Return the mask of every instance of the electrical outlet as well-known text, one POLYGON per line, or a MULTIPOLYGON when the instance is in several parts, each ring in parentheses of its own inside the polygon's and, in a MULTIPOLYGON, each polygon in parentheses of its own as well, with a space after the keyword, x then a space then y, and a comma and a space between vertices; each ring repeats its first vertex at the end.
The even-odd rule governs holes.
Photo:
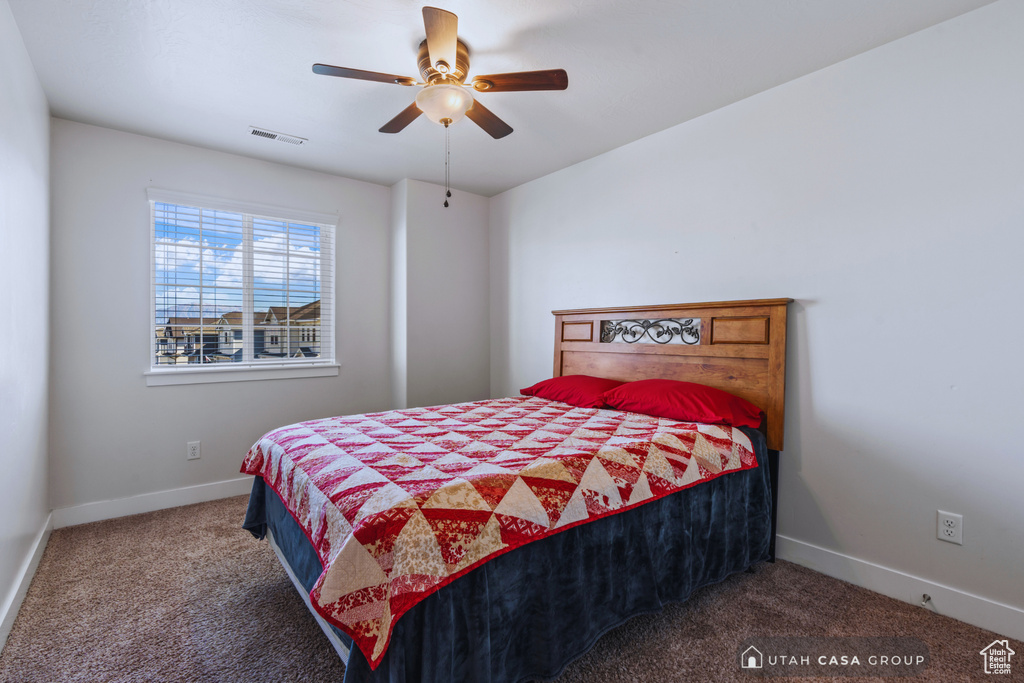
POLYGON ((201 456, 200 441, 192 441, 187 443, 187 460, 195 460, 200 459, 201 456))
POLYGON ((937 539, 960 545, 963 545, 963 515, 937 510, 937 539))

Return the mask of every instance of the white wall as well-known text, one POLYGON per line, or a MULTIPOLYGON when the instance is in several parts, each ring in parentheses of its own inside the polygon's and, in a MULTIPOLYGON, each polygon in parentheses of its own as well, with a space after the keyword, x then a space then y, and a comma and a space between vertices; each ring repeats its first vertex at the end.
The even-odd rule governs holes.
POLYGON ((391 326, 391 364, 392 398, 393 408, 408 408, 408 324, 407 268, 408 256, 407 233, 408 214, 407 210, 408 194, 408 181, 404 180, 391 187, 391 277, 390 300, 391 326))
POLYGON ((388 287, 390 190, 386 187, 63 120, 52 120, 52 298, 51 495, 54 509, 236 478, 244 453, 267 430, 300 420, 390 408, 388 287), (149 366, 149 209, 145 190, 149 186, 338 215, 336 320, 340 373, 338 377, 147 387, 143 373, 149 366), (202 440, 202 460, 186 461, 184 445, 191 440, 202 440))
POLYGON ((491 202, 492 304, 492 394, 505 395, 551 374, 552 309, 793 296, 789 336, 786 447, 782 457, 780 532, 807 549, 809 544, 850 557, 853 574, 872 563, 1020 609, 1024 607, 1023 462, 1018 431, 1024 414, 1021 294, 1024 289, 1024 2, 1005 0, 499 195, 491 202), (964 514, 963 547, 935 540, 937 508, 964 514))
POLYGON ((0 0, 0 471, 4 484, 0 505, 0 597, 0 648, 5 640, 17 602, 23 572, 46 525, 50 508, 47 491, 47 423, 49 316, 49 116, 48 105, 6 0, 0 0))
POLYGON ((397 407, 434 405, 483 399, 489 396, 489 364, 490 356, 488 199, 471 193, 455 191, 445 208, 445 188, 417 180, 404 180, 392 187, 392 309, 393 315, 392 372, 397 407))

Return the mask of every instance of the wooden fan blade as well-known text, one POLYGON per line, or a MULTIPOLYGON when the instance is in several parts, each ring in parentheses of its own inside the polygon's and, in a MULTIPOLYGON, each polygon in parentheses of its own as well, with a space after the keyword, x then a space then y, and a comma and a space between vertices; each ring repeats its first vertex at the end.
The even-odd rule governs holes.
POLYGON ((472 107, 466 112, 466 116, 472 120, 491 136, 496 139, 503 138, 514 131, 511 127, 485 107, 478 101, 474 101, 472 107))
POLYGON ((408 77, 369 71, 340 67, 317 63, 313 65, 312 69, 315 74, 380 82, 411 86, 416 83, 415 79, 408 77))
POLYGON ((424 7, 422 11, 426 33, 427 48, 431 66, 443 74, 449 73, 455 70, 457 53, 457 16, 453 13, 433 7, 424 7))
POLYGON ((423 113, 414 102, 378 130, 382 133, 397 133, 402 130, 423 113))
POLYGON ((472 85, 475 90, 483 92, 522 91, 557 90, 565 90, 568 85, 568 79, 566 71, 562 69, 548 70, 475 76, 472 85))

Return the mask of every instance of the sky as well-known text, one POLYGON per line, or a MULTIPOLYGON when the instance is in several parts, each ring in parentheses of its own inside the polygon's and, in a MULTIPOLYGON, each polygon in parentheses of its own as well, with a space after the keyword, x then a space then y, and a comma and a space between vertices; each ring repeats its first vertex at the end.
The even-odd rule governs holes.
MULTIPOLYGON (((243 309, 243 232, 245 220, 242 214, 156 202, 154 208, 155 240, 154 266, 155 272, 156 322, 160 325, 167 316, 198 317, 199 310, 208 318, 243 309)), ((321 248, 321 230, 319 226, 258 217, 252 217, 252 240, 253 294, 255 311, 264 311, 271 306, 301 306, 321 298, 320 258, 321 248)))

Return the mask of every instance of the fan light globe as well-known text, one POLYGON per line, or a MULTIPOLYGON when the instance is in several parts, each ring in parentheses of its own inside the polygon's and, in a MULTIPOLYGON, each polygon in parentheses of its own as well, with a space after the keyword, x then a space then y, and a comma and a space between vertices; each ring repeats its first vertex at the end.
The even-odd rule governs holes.
POLYGON ((466 112, 473 104, 474 100, 472 94, 464 88, 456 85, 447 84, 425 86, 416 96, 416 106, 432 121, 440 124, 447 119, 449 124, 457 122, 464 117, 466 112))

